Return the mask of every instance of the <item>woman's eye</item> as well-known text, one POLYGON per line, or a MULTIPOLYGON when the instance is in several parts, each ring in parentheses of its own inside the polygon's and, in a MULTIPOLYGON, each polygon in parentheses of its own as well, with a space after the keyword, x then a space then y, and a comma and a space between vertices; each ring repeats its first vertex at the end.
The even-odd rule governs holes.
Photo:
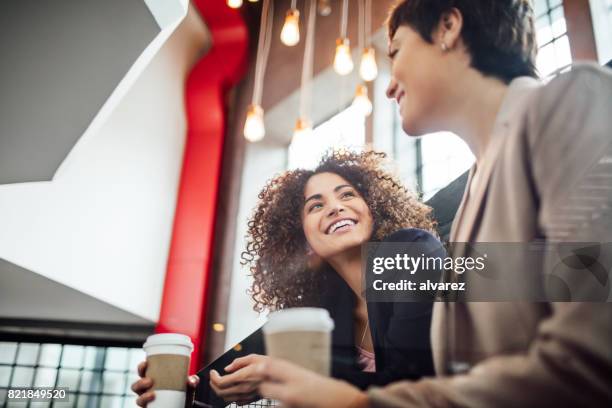
POLYGON ((318 203, 317 203, 310 206, 308 211, 310 212, 316 209, 321 208, 322 208, 322 204, 318 203))
POLYGON ((348 191, 342 194, 342 198, 351 197, 355 197, 355 195, 352 191, 348 191))
POLYGON ((392 61, 396 55, 398 51, 396 50, 394 50, 389 53, 389 57, 392 61))

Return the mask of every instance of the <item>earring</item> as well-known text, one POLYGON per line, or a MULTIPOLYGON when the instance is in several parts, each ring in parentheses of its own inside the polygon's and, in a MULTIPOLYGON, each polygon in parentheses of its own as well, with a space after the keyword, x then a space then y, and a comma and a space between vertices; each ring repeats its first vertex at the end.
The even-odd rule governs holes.
POLYGON ((448 48, 446 44, 445 43, 441 43, 441 47, 442 51, 446 52, 447 50, 448 52, 448 48))

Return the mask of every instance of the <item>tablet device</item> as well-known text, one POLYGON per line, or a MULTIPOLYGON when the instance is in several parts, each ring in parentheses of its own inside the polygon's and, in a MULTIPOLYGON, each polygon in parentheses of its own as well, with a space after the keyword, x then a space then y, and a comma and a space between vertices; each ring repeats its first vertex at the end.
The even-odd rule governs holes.
POLYGON ((239 343, 237 344, 204 368, 197 372, 200 379, 200 383, 196 389, 194 407, 208 407, 221 408, 230 404, 217 396, 210 386, 209 382, 210 380, 209 374, 210 370, 214 369, 222 375, 226 374, 224 368, 231 363, 234 359, 252 354, 265 354, 265 350, 263 334, 261 328, 259 328, 239 343))

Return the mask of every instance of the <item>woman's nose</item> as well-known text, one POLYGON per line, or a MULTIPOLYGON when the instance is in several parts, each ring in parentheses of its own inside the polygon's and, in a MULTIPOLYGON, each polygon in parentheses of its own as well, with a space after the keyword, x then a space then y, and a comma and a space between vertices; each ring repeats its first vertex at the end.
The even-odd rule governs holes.
POLYGON ((337 203, 337 204, 332 205, 328 214, 331 218, 331 216, 335 216, 340 213, 343 212, 344 212, 344 208, 341 203, 337 203))
POLYGON ((397 83, 393 77, 390 81, 386 91, 386 96, 390 99, 394 99, 397 88, 397 83))

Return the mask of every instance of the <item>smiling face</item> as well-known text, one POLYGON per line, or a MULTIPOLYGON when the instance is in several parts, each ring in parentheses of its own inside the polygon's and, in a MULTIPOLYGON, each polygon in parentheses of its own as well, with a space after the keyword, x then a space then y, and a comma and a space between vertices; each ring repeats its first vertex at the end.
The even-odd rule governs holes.
POLYGON ((397 101, 404 131, 410 135, 417 136, 439 130, 440 123, 436 120, 441 117, 443 108, 442 98, 448 88, 448 70, 445 52, 438 45, 425 41, 418 32, 406 25, 402 25, 398 28, 389 45, 389 55, 392 61, 391 81, 387 90, 387 96, 397 101))
POLYGON ((368 241, 371 237, 373 226, 373 221, 371 213, 365 201, 356 189, 345 179, 334 173, 325 172, 313 175, 308 181, 304 190, 305 203, 302 213, 302 221, 304 233, 309 244, 315 254, 327 260, 348 250, 353 249, 368 241))

